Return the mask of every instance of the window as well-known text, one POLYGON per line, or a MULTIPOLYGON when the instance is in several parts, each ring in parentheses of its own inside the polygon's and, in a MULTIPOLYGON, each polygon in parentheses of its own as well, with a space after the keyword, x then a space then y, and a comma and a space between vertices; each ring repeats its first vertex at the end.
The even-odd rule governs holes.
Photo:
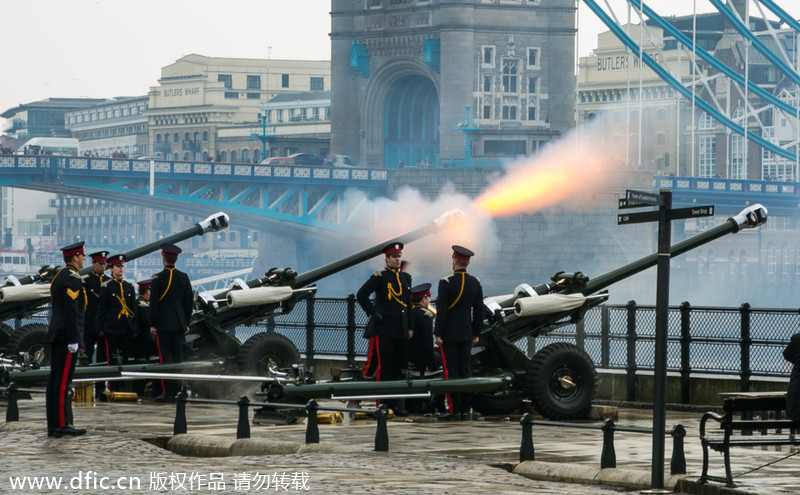
POLYGON ((782 247, 782 267, 781 278, 783 282, 788 282, 790 278, 791 258, 791 252, 789 247, 786 243, 782 247))
POLYGON ((713 177, 715 173, 716 153, 716 136, 700 136, 699 149, 699 177, 713 177))
POLYGON ((536 121, 536 107, 530 106, 528 108, 528 115, 527 120, 530 121, 536 121))
POLYGON ((227 99, 238 99, 238 93, 236 92, 225 92, 224 94, 224 98, 227 99))
POLYGON ((248 90, 261 89, 261 76, 257 75, 247 75, 246 87, 248 90))
POLYGON ((665 145, 666 141, 665 134, 663 133, 658 133, 656 136, 656 144, 661 146, 665 145))
POLYGON ((495 46, 484 46, 482 49, 482 65, 487 66, 494 66, 494 60, 495 46))
POLYGON ((713 118, 706 112, 703 112, 700 117, 700 121, 699 128, 701 130, 711 130, 715 127, 713 118))
POLYGON ((539 68, 539 62, 540 48, 528 48, 527 65, 529 69, 539 68))
POLYGON ((278 110, 275 111, 276 115, 276 122, 278 123, 282 123, 283 121, 283 110, 278 109, 278 110))
POLYGON ((289 74, 282 74, 281 79, 281 87, 284 88, 288 88, 289 86, 289 74))
POLYGON ((227 89, 231 89, 232 87, 232 76, 229 74, 218 74, 218 81, 224 83, 224 88, 227 89))
POLYGON ((491 119, 491 105, 484 105, 483 108, 483 118, 489 120, 491 119))
POLYGON ((508 99, 504 99, 503 103, 502 112, 502 120, 517 120, 517 104, 516 99, 510 98, 508 99))
POLYGON ((320 116, 319 108, 318 107, 314 107, 312 110, 312 119, 315 120, 319 120, 320 116))
POLYGON ((383 0, 369 0, 369 6, 372 8, 377 7, 381 7, 382 1, 383 0))
POLYGON ((300 111, 300 120, 304 120, 303 121, 307 120, 307 109, 305 108, 301 108, 300 111))
POLYGON ((517 82, 517 61, 513 59, 504 59, 503 62, 502 91, 505 93, 518 93, 517 82))
POLYGON ((528 92, 529 94, 533 94, 537 93, 538 77, 529 77, 528 82, 528 92))
POLYGON ((324 90, 324 79, 321 77, 311 77, 310 80, 310 90, 315 91, 315 90, 322 91, 324 90))
POLYGON ((242 160, 242 162, 249 162, 250 160, 250 150, 248 149, 243 149, 241 154, 242 160))
POLYGON ((483 91, 486 92, 491 92, 492 84, 492 77, 490 76, 484 76, 483 79, 483 91))
POLYGON ((774 281, 775 279, 777 264, 776 248, 773 243, 769 243, 767 250, 767 272, 768 280, 774 281))
POLYGON ((261 98, 261 94, 259 93, 247 93, 247 99, 259 99, 261 98))

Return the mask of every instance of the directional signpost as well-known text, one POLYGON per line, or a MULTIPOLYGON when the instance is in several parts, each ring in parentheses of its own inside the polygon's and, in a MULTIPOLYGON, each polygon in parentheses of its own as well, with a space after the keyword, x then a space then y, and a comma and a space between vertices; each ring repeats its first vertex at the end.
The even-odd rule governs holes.
POLYGON ((659 210, 618 214, 618 224, 625 224, 658 221, 656 321, 653 427, 653 442, 651 472, 651 483, 654 493, 659 493, 664 487, 664 459, 666 408, 666 374, 669 291, 669 271, 671 236, 671 220, 714 215, 714 206, 703 206, 672 210, 671 206, 672 202, 672 190, 661 190, 659 194, 641 191, 627 190, 625 198, 619 200, 619 209, 625 209, 657 206, 659 210))

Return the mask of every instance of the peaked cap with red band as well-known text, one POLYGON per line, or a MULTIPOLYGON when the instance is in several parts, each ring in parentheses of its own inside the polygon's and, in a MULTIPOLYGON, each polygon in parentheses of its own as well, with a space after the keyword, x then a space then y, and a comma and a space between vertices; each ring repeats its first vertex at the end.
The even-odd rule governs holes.
POLYGON ((426 296, 431 296, 430 288, 431 290, 431 283, 424 283, 419 285, 412 287, 411 291, 412 295, 412 299, 421 299, 426 296))
POLYGON ((394 242, 389 244, 382 249, 383 253, 387 256, 398 253, 402 253, 403 247, 404 249, 404 244, 400 242, 394 242))
POLYGON ((181 252, 182 254, 182 249, 174 244, 164 243, 159 246, 162 251, 162 254, 169 257, 177 257, 181 252))
POLYGON ((152 288, 151 287, 151 279, 146 279, 148 280, 143 280, 138 282, 137 284, 140 292, 144 290, 152 288))
POLYGON ((109 266, 119 265, 123 265, 126 261, 126 256, 123 254, 115 254, 115 255, 108 257, 107 261, 109 266))
POLYGON ((67 258, 75 255, 84 254, 84 247, 85 241, 81 241, 61 248, 60 249, 64 258, 67 258))
POLYGON ((468 260, 476 254, 469 249, 456 245, 452 245, 453 253, 452 257, 457 259, 464 260, 468 260))
POLYGON ((89 255, 91 258, 92 262, 103 262, 107 261, 107 257, 109 253, 109 251, 98 251, 100 252, 96 252, 89 255))

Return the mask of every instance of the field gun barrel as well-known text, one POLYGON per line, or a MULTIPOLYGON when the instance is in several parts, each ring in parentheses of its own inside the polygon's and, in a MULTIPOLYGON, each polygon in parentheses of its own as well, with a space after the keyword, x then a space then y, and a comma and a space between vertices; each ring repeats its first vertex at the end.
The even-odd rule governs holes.
MULTIPOLYGON (((37 312, 39 308, 49 302, 49 281, 57 272, 60 267, 52 266, 46 266, 41 269, 39 274, 23 277, 19 279, 6 279, 0 288, 0 322, 14 318, 23 317, 37 312)), ((218 212, 208 217, 189 228, 156 241, 133 249, 125 253, 128 262, 157 251, 163 243, 176 243, 209 232, 215 232, 228 228, 229 218, 225 212, 218 212)), ((81 275, 89 274, 93 268, 90 264, 79 271, 81 275)), ((0 344, 4 344, 5 339, 0 335, 0 344)))
MULTIPOLYGON (((135 248, 122 254, 125 254, 127 262, 129 262, 159 250, 161 245, 166 243, 175 244, 181 241, 210 232, 217 232, 226 229, 229 224, 229 216, 223 212, 217 212, 189 228, 140 247, 135 248)), ((84 275, 90 273, 92 269, 91 264, 81 270, 79 274, 84 275)))
MULTIPOLYGON (((736 215, 728 218, 726 222, 707 231, 675 244, 670 247, 670 258, 675 257, 730 233, 735 233, 741 230, 758 227, 766 222, 768 213, 767 208, 760 204, 755 204, 743 210, 736 215)), ((658 253, 654 253, 610 272, 591 279, 579 291, 586 296, 642 271, 657 264, 658 253)))
POLYGON ((295 288, 303 287, 333 274, 382 254, 382 248, 393 242, 409 243, 420 238, 436 233, 442 229, 462 222, 465 214, 457 208, 446 212, 436 219, 413 231, 386 241, 382 243, 345 258, 299 275, 295 279, 291 285, 295 288))

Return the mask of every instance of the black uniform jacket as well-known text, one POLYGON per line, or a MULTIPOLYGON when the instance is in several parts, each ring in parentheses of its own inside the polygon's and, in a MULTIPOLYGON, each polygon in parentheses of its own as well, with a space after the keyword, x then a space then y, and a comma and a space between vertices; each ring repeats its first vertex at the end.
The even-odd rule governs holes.
POLYGON ((87 303, 85 314, 85 328, 84 330, 86 335, 92 335, 96 333, 95 326, 95 319, 100 298, 100 293, 103 282, 110 280, 110 277, 104 274, 98 274, 93 271, 82 279, 86 293, 87 303))
POLYGON ((193 293, 188 275, 181 271, 174 268, 166 268, 152 277, 150 305, 150 325, 156 328, 157 332, 185 332, 191 318, 193 302, 193 293))
POLYGON ((440 280, 439 285, 436 305, 437 311, 434 334, 446 341, 466 341, 479 336, 481 332, 484 312, 482 287, 478 279, 462 270, 457 270, 452 274, 440 280))
MULTIPOLYGON (((413 334, 409 342, 409 360, 417 364, 423 364, 429 368, 433 368, 434 360, 434 340, 433 332, 434 314, 425 307, 415 305, 412 309, 413 334)), ((424 371, 424 369, 418 369, 418 371, 424 371)))
POLYGON ((78 270, 70 266, 61 269, 54 277, 51 283, 50 291, 52 310, 46 343, 65 345, 77 343, 83 347, 84 314, 86 303, 86 295, 83 289, 82 280, 78 270))
POLYGON ((413 328, 411 317, 411 276, 406 273, 386 268, 375 272, 362 286, 357 293, 357 299, 364 312, 371 317, 367 334, 364 336, 376 335, 383 337, 402 339, 408 339, 408 330, 413 328), (375 293, 375 304, 370 301, 371 293, 375 293))
POLYGON ((137 307, 135 290, 132 284, 124 280, 119 281, 112 278, 102 284, 95 322, 97 331, 107 334, 118 335, 131 335, 135 331, 134 322, 137 307))
POLYGON ((150 333, 150 309, 149 302, 141 298, 137 298, 136 323, 136 330, 140 336, 145 334, 148 338, 153 336, 150 333))

